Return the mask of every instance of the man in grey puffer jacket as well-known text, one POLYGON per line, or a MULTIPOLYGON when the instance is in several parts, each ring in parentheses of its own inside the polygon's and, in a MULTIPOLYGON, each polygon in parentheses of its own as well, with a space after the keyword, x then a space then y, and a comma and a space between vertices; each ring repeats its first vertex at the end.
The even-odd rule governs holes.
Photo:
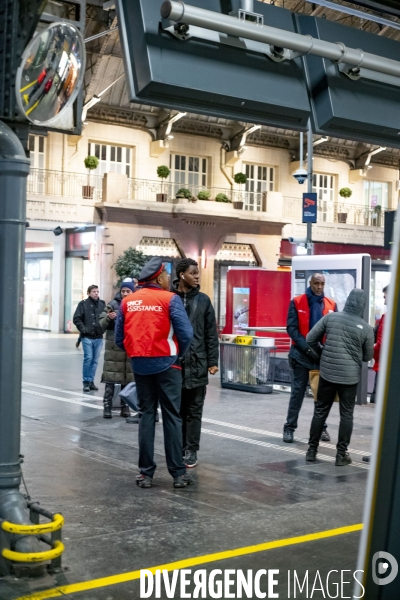
POLYGON ((323 347, 320 365, 320 375, 317 399, 310 431, 309 449, 305 458, 311 462, 315 461, 322 431, 337 392, 339 396, 340 422, 335 466, 343 466, 352 463, 347 450, 353 429, 353 415, 357 388, 360 378, 362 362, 367 362, 373 357, 374 341, 373 328, 362 318, 365 309, 367 298, 365 291, 357 288, 351 291, 347 299, 343 312, 331 313, 323 317, 312 329, 307 336, 307 343, 316 350, 323 343, 323 347))

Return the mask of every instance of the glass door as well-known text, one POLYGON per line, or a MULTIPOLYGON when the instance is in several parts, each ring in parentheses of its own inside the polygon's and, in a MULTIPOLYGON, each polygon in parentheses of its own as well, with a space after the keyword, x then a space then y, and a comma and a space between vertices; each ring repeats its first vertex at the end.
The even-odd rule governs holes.
POLYGON ((23 326, 26 328, 38 329, 48 331, 51 329, 50 323, 51 315, 51 289, 52 259, 29 258, 25 260, 24 297, 24 309, 23 326))

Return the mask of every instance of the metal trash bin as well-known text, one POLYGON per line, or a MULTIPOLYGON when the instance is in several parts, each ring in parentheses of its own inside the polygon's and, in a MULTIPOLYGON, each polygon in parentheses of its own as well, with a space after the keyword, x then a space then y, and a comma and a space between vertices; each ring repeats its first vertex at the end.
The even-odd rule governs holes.
POLYGON ((274 373, 274 360, 276 356, 276 347, 261 347, 246 345, 241 345, 221 342, 220 347, 221 387, 238 390, 265 394, 272 393, 273 389, 274 373))

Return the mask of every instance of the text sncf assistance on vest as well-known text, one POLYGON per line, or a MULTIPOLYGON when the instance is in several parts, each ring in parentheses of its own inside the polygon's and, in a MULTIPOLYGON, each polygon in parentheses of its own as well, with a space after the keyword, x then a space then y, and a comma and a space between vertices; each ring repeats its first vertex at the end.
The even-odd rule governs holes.
POLYGON ((144 305, 142 304, 142 300, 138 300, 134 301, 128 301, 127 304, 127 311, 130 312, 147 311, 158 312, 162 312, 163 309, 162 306, 152 305, 144 305))

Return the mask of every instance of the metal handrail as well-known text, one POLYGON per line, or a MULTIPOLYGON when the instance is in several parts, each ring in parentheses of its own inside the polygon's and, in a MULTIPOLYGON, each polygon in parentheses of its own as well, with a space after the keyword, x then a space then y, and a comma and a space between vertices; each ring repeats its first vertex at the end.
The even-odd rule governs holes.
MULTIPOLYGON (((341 201, 337 202, 331 201, 317 200, 317 223, 336 223, 352 225, 384 227, 384 215, 386 211, 392 210, 387 208, 378 209, 366 206, 363 204, 352 204, 341 201)), ((283 196, 283 218, 301 222, 302 216, 302 199, 295 197, 289 197, 283 196)))

